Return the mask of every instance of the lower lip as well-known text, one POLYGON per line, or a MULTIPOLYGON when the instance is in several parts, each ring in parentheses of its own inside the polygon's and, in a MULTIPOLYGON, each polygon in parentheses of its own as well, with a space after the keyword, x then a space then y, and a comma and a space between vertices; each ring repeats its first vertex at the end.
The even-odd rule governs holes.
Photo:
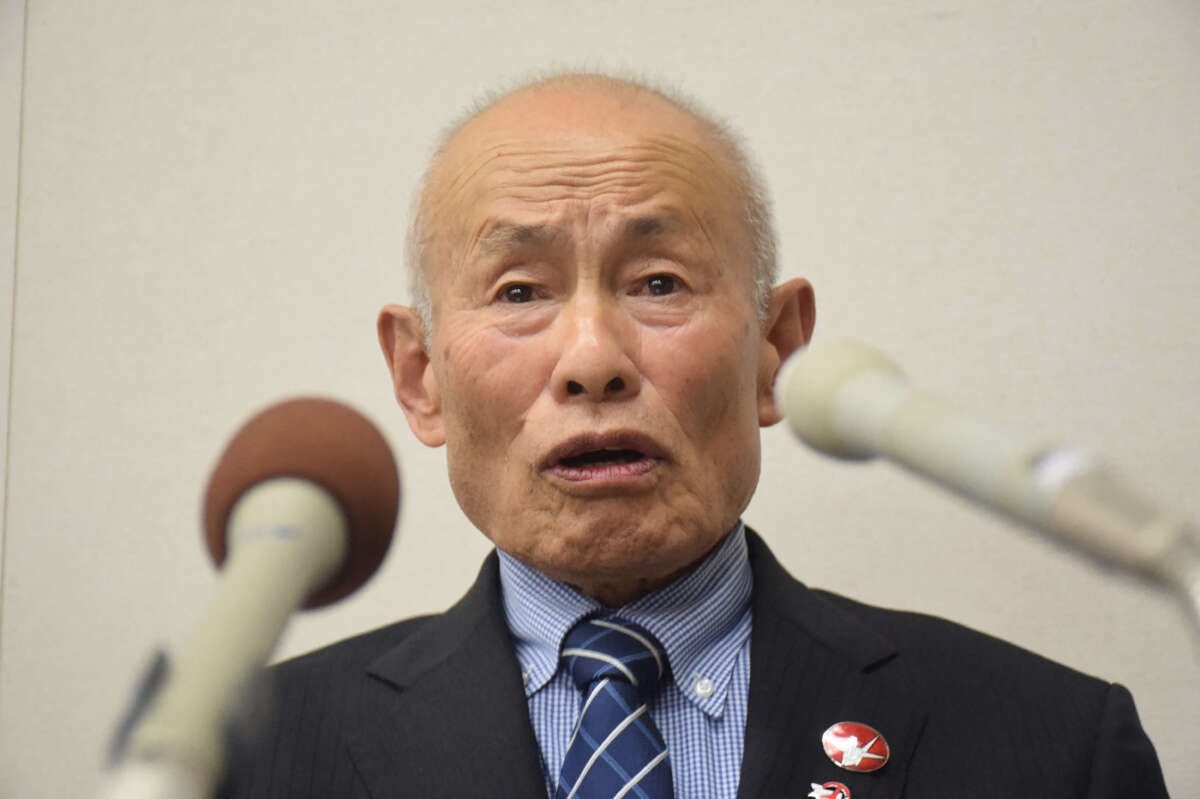
POLYGON ((560 463, 550 468, 550 473, 559 478, 572 483, 601 484, 616 484, 635 481, 653 471, 659 463, 655 458, 643 458, 642 459, 625 463, 598 464, 580 467, 568 466, 560 463))

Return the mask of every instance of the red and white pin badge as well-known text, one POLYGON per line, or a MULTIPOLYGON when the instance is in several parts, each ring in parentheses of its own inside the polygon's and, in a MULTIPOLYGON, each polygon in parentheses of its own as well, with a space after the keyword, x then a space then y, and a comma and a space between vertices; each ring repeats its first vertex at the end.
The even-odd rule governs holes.
POLYGON ((825 752, 833 763, 841 768, 852 772, 863 773, 876 771, 884 766, 890 756, 890 747, 882 735, 870 726, 856 722, 842 721, 831 726, 823 733, 822 742, 825 752))
POLYGON ((849 788, 842 783, 829 781, 822 784, 814 783, 810 783, 811 791, 807 796, 813 799, 851 799, 851 794, 849 788))

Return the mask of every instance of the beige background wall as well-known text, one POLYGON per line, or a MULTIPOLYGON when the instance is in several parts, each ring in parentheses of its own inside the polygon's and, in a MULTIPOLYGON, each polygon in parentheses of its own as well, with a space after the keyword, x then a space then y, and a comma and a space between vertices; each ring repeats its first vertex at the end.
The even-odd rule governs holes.
MULTIPOLYGON (((15 0, 0 0, 0 314, 0 439, 0 587, 3 583, 4 521, 2 517, 6 493, 10 376, 15 277, 21 87, 23 51, 23 5, 15 0)), ((3 629, 3 594, 0 590, 0 636, 3 629)))
MULTIPOLYGON (((570 65, 631 69, 680 85, 738 123, 757 153, 774 188, 786 275, 807 274, 819 291, 818 337, 849 333, 889 349, 921 385, 1016 427, 1101 450, 1165 504, 1196 516, 1200 318, 1200 6, 1191 0, 770 2, 731 13, 726 2, 240 2, 0 2, 0 314, 15 303, 13 372, 0 401, 12 407, 7 461, 0 661, 0 796, 24 799, 92 794, 102 746, 152 645, 180 639, 215 584, 198 542, 199 493, 224 440, 251 411, 281 396, 313 392, 345 398, 378 421, 400 457, 407 482, 400 537, 379 577, 351 601, 298 620, 282 648, 292 654, 404 615, 443 608, 466 588, 487 546, 460 516, 445 482, 441 452, 422 450, 393 406, 371 326, 379 305, 404 297, 399 267, 409 195, 436 131, 479 92, 540 67, 570 65), (21 18, 27 13, 19 229, 15 214, 21 18)), ((765 478, 747 516, 800 578, 874 602, 951 616, 1132 688, 1176 797, 1200 796, 1200 643, 1168 598, 1107 575, 882 465, 850 466, 823 461, 776 429, 767 432, 765 478)), ((0 352, 7 353, 8 315, 0 325, 0 352)))

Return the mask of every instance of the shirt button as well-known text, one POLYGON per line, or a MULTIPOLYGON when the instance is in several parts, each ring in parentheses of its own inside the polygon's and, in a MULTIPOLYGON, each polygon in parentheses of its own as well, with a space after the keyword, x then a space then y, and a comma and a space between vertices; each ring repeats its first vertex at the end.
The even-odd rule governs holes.
POLYGON ((531 678, 530 674, 527 672, 522 672, 521 676, 522 678, 523 684, 528 685, 531 678))
POLYGON ((715 684, 710 678, 699 678, 694 684, 693 688, 697 696, 701 698, 706 698, 712 695, 715 690, 715 684))

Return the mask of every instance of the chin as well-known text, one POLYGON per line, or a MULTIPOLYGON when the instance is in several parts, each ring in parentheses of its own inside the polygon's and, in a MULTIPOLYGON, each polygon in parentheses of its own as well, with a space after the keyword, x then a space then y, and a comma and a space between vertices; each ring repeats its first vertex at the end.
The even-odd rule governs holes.
POLYGON ((711 548, 711 543, 704 544, 675 530, 630 523, 623 525, 588 529, 554 552, 552 557, 545 559, 545 569, 536 563, 531 564, 548 574, 592 593, 587 586, 598 584, 647 586, 642 593, 664 584, 704 556, 711 548))

